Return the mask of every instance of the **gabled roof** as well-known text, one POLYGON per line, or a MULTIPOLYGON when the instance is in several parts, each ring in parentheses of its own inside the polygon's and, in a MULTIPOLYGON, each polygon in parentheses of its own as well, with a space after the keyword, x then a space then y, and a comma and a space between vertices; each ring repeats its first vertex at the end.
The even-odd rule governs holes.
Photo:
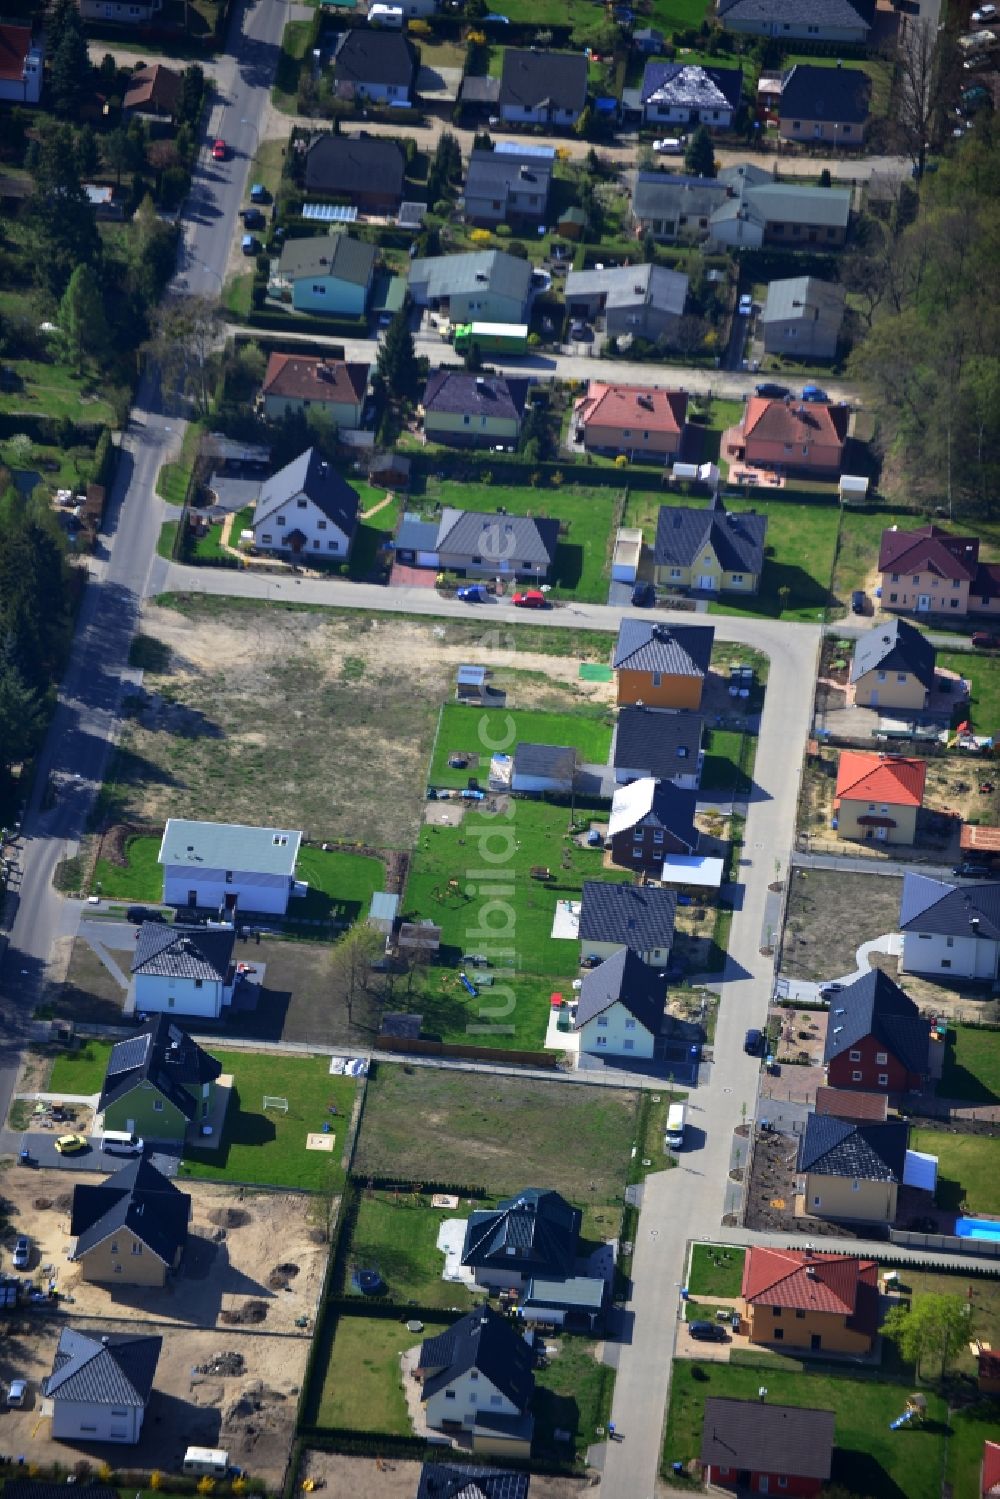
POLYGON ((909 1127, 905 1120, 894 1120, 876 1124, 862 1124, 811 1113, 808 1117, 805 1132, 800 1141, 797 1170, 828 1176, 888 1183, 901 1183, 903 1179, 909 1127))
POLYGON ((799 118, 811 121, 822 121, 861 125, 868 117, 871 82, 864 70, 838 65, 835 69, 806 64, 796 64, 783 75, 780 110, 782 119, 799 118))
POLYGON ((850 188, 819 188, 800 183, 775 182, 771 173, 751 163, 723 168, 717 178, 730 196, 713 217, 720 220, 741 214, 764 226, 776 222, 813 227, 846 228, 850 219, 852 196, 850 188))
POLYGON ((718 0, 718 15, 745 23, 769 25, 787 23, 798 27, 810 24, 819 28, 821 39, 823 31, 864 28, 870 31, 874 16, 875 0, 718 0))
POLYGON ((433 257, 417 258, 411 262, 408 281, 411 294, 430 301, 488 291, 493 294, 525 302, 530 289, 532 273, 531 262, 498 250, 485 250, 433 257))
POLYGON ((760 576, 764 562, 764 545, 767 529, 767 517, 753 511, 727 512, 719 495, 706 508, 661 505, 658 518, 654 556, 656 566, 691 566, 706 547, 710 546, 724 572, 735 571, 760 576))
POLYGON ((408 91, 412 84, 416 66, 412 49, 404 34, 399 31, 360 27, 345 31, 334 53, 333 69, 335 82, 352 84, 356 87, 370 84, 403 86, 408 91))
POLYGON ((841 286, 812 277, 804 276, 769 281, 765 304, 759 319, 762 324, 810 323, 825 331, 838 335, 843 321, 846 302, 846 290, 841 286))
MULTIPOLYGON (((167 821, 158 858, 159 864, 192 869, 229 869, 233 871, 292 876, 302 836, 299 831, 171 818, 167 821)), ((295 466, 303 462, 299 458, 268 483, 273 484, 295 466)))
POLYGON ((214 1081, 221 1075, 222 1065, 199 1046, 168 1015, 160 1014, 142 1029, 112 1047, 98 1109, 99 1114, 138 1086, 148 1083, 169 1100, 190 1120, 196 1118, 198 1103, 191 1089, 200 1094, 203 1085, 214 1081))
POLYGON ((977 537, 953 535, 936 526, 930 524, 910 531, 901 530, 894 526, 882 532, 878 565, 879 572, 916 573, 929 572, 946 579, 972 582, 976 576, 980 543, 977 537))
POLYGON ((514 754, 513 771, 515 775, 540 776, 572 781, 577 768, 578 752, 574 747, 522 742, 517 743, 514 754))
MULTIPOLYGON (((684 273, 650 264, 641 264, 636 266, 609 267, 570 271, 566 277, 565 298, 570 304, 577 297, 602 299, 606 308, 621 311, 649 309, 679 316, 683 313, 687 298, 689 279, 684 273)), ((600 382, 591 382, 589 390, 592 395, 597 388, 643 392, 652 396, 658 393, 646 387, 619 385, 600 386, 600 382)))
POLYGON ((323 134, 313 139, 306 151, 304 184, 307 192, 348 196, 353 193, 377 191, 388 197, 401 198, 404 181, 404 161, 401 149, 396 142, 388 139, 352 137, 340 134, 323 134))
POLYGON ((140 927, 131 971, 149 976, 194 979, 210 982, 225 982, 229 974, 235 942, 235 931, 232 927, 219 929, 146 921, 140 927))
POLYGON ((665 888, 586 880, 583 884, 579 922, 579 938, 583 944, 589 941, 625 946, 639 954, 661 948, 670 948, 673 939, 677 897, 673 891, 665 888))
POLYGON ((465 198, 482 197, 504 198, 521 190, 540 193, 542 199, 541 212, 547 201, 554 170, 554 159, 540 157, 528 152, 498 152, 494 150, 474 149, 470 154, 465 185, 465 198))
POLYGON ((462 1265, 476 1268, 496 1267, 522 1273, 565 1277, 574 1271, 582 1214, 555 1191, 527 1188, 514 1197, 501 1201, 495 1209, 475 1211, 468 1221, 462 1256, 462 1265))
POLYGON ((482 557, 484 562, 504 560, 546 569, 553 563, 558 538, 559 522, 554 519, 459 510, 448 506, 442 508, 436 546, 439 552, 482 557))
POLYGON ((745 1257, 741 1294, 749 1304, 824 1313, 852 1319, 861 1311, 870 1319, 878 1314, 878 1262, 853 1255, 819 1254, 814 1252, 774 1249, 762 1246, 749 1246, 745 1257))
POLYGON ((828 1062, 854 1047, 866 1037, 871 1036, 896 1057, 911 1073, 927 1073, 930 1024, 921 1015, 916 1005, 885 972, 873 969, 831 998, 823 1060, 828 1062))
MULTIPOLYGON (((423 1465, 416 1499, 528 1499, 530 1474, 495 1468, 481 1468, 448 1463, 428 1462, 423 1465)), ((43 1499, 61 1499, 57 1494, 43 1499)))
POLYGON ((316 357, 279 353, 271 353, 262 386, 262 395, 291 399, 303 399, 320 402, 355 405, 363 401, 367 389, 370 366, 363 363, 349 363, 316 357))
POLYGON ((925 761, 881 754, 877 752, 843 750, 840 754, 835 792, 836 801, 845 798, 854 801, 876 802, 899 807, 922 807, 927 766, 925 761))
POLYGON ((926 635, 908 622, 897 617, 884 624, 878 624, 856 641, 849 681, 854 683, 872 670, 904 671, 914 676, 929 692, 933 687, 935 671, 936 651, 926 635))
POLYGON ((132 73, 123 101, 123 109, 138 109, 148 105, 172 115, 178 110, 183 84, 180 74, 161 64, 154 64, 136 70, 132 73))
POLYGON ((79 1259, 120 1231, 127 1230, 143 1243, 165 1265, 172 1266, 178 1251, 186 1241, 192 1200, 143 1158, 136 1158, 100 1183, 83 1182, 74 1187, 70 1231, 76 1238, 75 1258, 79 1259))
POLYGON ((31 27, 9 23, 0 24, 0 79, 19 82, 23 79, 26 61, 33 46, 31 27))
POLYGON ((422 1397, 425 1401, 470 1370, 476 1369, 523 1414, 528 1410, 534 1392, 533 1353, 524 1337, 514 1330, 510 1323, 486 1304, 467 1314, 445 1331, 423 1342, 418 1360, 418 1368, 435 1371, 424 1378, 422 1397))
POLYGON ((476 374, 456 369, 440 369, 430 374, 421 401, 425 411, 520 421, 523 414, 530 381, 498 374, 476 374))
MULTIPOLYGON (((303 494, 349 538, 356 528, 359 505, 358 494, 342 475, 325 459, 317 448, 309 448, 262 485, 254 516, 254 529, 258 528, 275 512, 291 500, 303 494)), ((233 867, 246 868, 237 861, 233 867)))
POLYGON ((64 1327, 60 1335, 52 1373, 42 1381, 42 1394, 55 1400, 90 1404, 143 1407, 148 1403, 163 1338, 156 1336, 103 1335, 64 1327))
POLYGON ((742 93, 742 68, 708 67, 699 65, 653 61, 646 65, 641 86, 641 98, 644 105, 651 103, 671 107, 694 109, 736 109, 739 105, 742 93))
POLYGON ((632 199, 632 213, 639 220, 670 218, 680 215, 707 219, 727 199, 727 188, 715 179, 698 178, 657 170, 639 171, 636 175, 632 199))
POLYGON ((508 105, 532 110, 545 107, 560 110, 582 110, 586 101, 587 89, 587 58, 581 53, 528 50, 507 47, 504 51, 499 100, 501 106, 508 105))
POLYGON ((345 232, 337 232, 326 236, 287 240, 282 249, 279 264, 279 275, 289 280, 310 277, 333 277, 353 285, 367 287, 373 274, 376 252, 375 244, 357 239, 345 232))
POLYGON ((625 617, 621 623, 612 662, 613 668, 675 676, 704 678, 709 669, 714 638, 714 626, 667 625, 659 621, 648 622, 639 618, 625 617))
POLYGON ((983 1444, 983 1456, 982 1461, 981 1484, 983 1499, 993 1499, 1000 1494, 1000 1443, 989 1440, 985 1440, 983 1444))
POLYGON ((888 1098, 885 1094, 865 1092, 823 1085, 816 1089, 814 1108, 817 1114, 861 1122, 884 1122, 888 1116, 888 1098))
POLYGON ((622 947, 598 966, 585 974, 578 995, 577 1010, 573 1029, 579 1031, 587 1023, 620 1002, 642 1027, 655 1038, 660 1034, 664 1013, 665 981, 628 948, 622 947))
MULTIPOLYGON (((680 435, 684 430, 688 400, 687 393, 630 385, 591 381, 586 394, 574 402, 574 420, 585 427, 592 425, 626 431, 659 432, 680 435)), ((569 300, 572 294, 567 285, 566 295, 569 300)))
POLYGON ((698 794, 693 790, 679 788, 670 781, 644 777, 616 789, 613 797, 608 830, 611 838, 635 828, 639 823, 668 833, 691 852, 696 848, 699 836, 694 821, 698 794))
POLYGON ((702 1464, 826 1481, 830 1477, 834 1439, 835 1412, 716 1397, 705 1399, 701 1452, 702 1464))
POLYGON ((704 718, 702 714, 629 705, 620 709, 613 740, 612 761, 615 768, 640 770, 654 777, 668 777, 679 774, 696 774, 704 729, 704 718))
POLYGON ((900 928, 904 933, 913 932, 944 936, 978 937, 993 941, 1000 941, 1000 883, 990 882, 959 885, 908 872, 904 877, 900 914, 900 928))
POLYGON ((820 444, 842 448, 847 438, 849 412, 847 407, 750 396, 742 425, 745 440, 754 439, 797 446, 820 444))

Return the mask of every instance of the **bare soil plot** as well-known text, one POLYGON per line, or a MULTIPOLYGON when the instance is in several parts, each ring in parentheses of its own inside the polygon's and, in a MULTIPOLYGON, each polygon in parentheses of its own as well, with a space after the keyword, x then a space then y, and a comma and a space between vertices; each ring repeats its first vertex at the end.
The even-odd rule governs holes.
MULTIPOLYGON (((418 1489, 421 1463, 390 1459, 380 1460, 352 1457, 316 1450, 307 1450, 303 1456, 300 1479, 311 1477, 322 1480, 333 1495, 351 1495, 355 1499, 411 1499, 418 1489)), ((590 1486, 586 1479, 533 1474, 530 1483, 531 1499, 579 1499, 590 1486)), ((440 1463, 453 1462, 475 1466, 477 1462, 465 1454, 451 1453, 446 1449, 439 1454, 440 1463)))
POLYGON ((950 1021, 995 1024, 1000 1023, 1000 1001, 992 997, 987 987, 958 980, 945 983, 935 982, 932 978, 906 972, 900 974, 898 958, 881 953, 873 955, 872 966, 880 968, 894 978, 927 1016, 941 1015, 950 1021))
POLYGON ((785 976, 823 982, 853 970, 857 946, 898 928, 901 878, 862 874, 854 875, 828 870, 804 869, 793 865, 783 941, 781 971, 785 976))

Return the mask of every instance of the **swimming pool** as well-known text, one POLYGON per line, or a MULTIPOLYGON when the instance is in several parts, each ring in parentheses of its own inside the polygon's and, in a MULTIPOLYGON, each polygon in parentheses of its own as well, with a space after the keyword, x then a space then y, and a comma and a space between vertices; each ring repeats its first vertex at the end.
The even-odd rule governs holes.
POLYGON ((1000 1242, 1000 1220, 992 1219, 963 1218, 956 1220, 954 1232, 956 1236, 961 1237, 994 1241, 1000 1242))

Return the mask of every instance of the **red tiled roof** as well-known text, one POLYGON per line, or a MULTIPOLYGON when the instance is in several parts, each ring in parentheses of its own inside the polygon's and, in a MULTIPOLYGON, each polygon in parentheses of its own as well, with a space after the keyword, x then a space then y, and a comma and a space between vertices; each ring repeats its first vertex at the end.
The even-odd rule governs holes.
POLYGON ((21 81, 23 77, 25 62, 32 43, 31 27, 8 24, 2 24, 0 28, 0 79, 21 81))
POLYGON ((1000 1494, 1000 1443, 984 1440, 982 1468, 982 1495, 991 1497, 1000 1494))
POLYGON ((688 396, 684 393, 631 385, 590 382, 587 393, 575 402, 576 419, 585 426, 592 422, 603 426, 680 434, 685 424, 688 396))
POLYGON ((1000 827, 969 824, 963 824, 960 834, 960 848, 964 851, 991 854, 1000 853, 1000 827))
POLYGON ((927 766, 924 761, 860 751, 841 751, 835 793, 836 803, 842 798, 883 803, 896 806, 922 807, 927 766))
POLYGON ((888 1100, 886 1095, 854 1091, 821 1085, 816 1091, 814 1107, 817 1114, 861 1122, 885 1122, 888 1116, 888 1100))
POLYGON ((159 63, 136 70, 133 74, 123 102, 125 109, 139 108, 150 105, 173 115, 178 108, 182 89, 182 80, 179 74, 159 63))
POLYGON ((796 445, 815 444, 843 446, 847 436, 849 412, 846 407, 754 397, 750 397, 743 423, 744 440, 754 437, 762 440, 796 445))
POLYGON ((320 358, 278 353, 271 353, 262 387, 262 394, 294 399, 306 399, 338 404, 359 402, 363 399, 367 385, 369 368, 366 364, 329 361, 320 358))
POLYGON ((953 535, 936 526, 930 524, 911 531, 905 531, 894 528, 885 530, 882 535, 878 566, 880 572, 918 573, 924 571, 935 573, 944 578, 972 581, 976 577, 979 546, 979 538, 953 535))
POLYGON ((745 1261, 741 1294, 748 1303, 841 1315, 850 1320, 853 1328, 874 1331, 874 1326, 869 1327, 873 1307, 877 1325, 877 1263, 852 1256, 816 1254, 807 1255, 804 1251, 787 1251, 753 1246, 748 1249, 745 1261))

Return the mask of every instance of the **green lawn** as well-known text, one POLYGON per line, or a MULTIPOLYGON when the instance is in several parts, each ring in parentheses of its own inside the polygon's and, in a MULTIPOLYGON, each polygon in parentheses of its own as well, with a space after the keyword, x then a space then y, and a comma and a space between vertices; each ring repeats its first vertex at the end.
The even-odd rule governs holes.
POLYGON ((687 1462, 699 1456, 706 1396, 754 1400, 762 1383, 767 1387, 767 1403, 835 1410, 836 1420, 832 1484, 861 1499, 939 1499, 947 1424, 945 1403, 928 1390, 928 1420, 924 1426, 890 1431, 890 1422, 903 1411, 911 1385, 891 1384, 878 1379, 843 1378, 809 1367, 808 1376, 774 1367, 739 1367, 722 1363, 675 1360, 665 1435, 663 1471, 666 1476, 673 1461, 687 1462))
POLYGON ((310 888, 307 897, 289 903, 289 921, 331 921, 348 924, 367 916, 372 895, 384 887, 385 873, 381 860, 341 851, 324 851, 318 847, 301 848, 296 866, 296 878, 308 882, 310 888))
POLYGON ((161 526, 157 541, 157 554, 166 560, 173 560, 179 526, 179 520, 165 521, 161 526))
MULTIPOLYGON (((349 576, 359 581, 366 581, 375 569, 377 554, 392 539, 402 515, 403 503, 399 496, 394 496, 389 504, 383 506, 367 520, 361 519, 356 531, 349 561, 349 576)), ((357 481, 351 475, 350 482, 359 493, 361 515, 377 506, 387 498, 385 491, 357 481)))
POLYGON ((163 895, 163 873, 157 861, 161 842, 161 836, 132 836, 126 842, 127 864, 123 867, 105 858, 98 859, 91 884, 91 892, 109 898, 152 903, 161 902, 163 895))
POLYGON ((1000 1142, 988 1136, 956 1135, 941 1130, 912 1130, 910 1148, 938 1156, 937 1206, 967 1216, 1000 1214, 1000 1142))
MULTIPOLYGON (((604 23, 603 13, 587 0, 510 0, 499 9, 513 23, 525 23, 542 27, 554 25, 576 27, 590 23, 597 29, 604 23)), ((652 5, 643 12, 641 24, 654 26, 667 32, 699 26, 706 15, 706 0, 652 0, 652 5)), ((486 30, 496 32, 501 28, 492 27, 486 30)))
MULTIPOLYGON (((821 619, 829 603, 840 516, 838 505, 781 503, 773 502, 767 506, 768 527, 765 544, 765 562, 759 593, 751 599, 743 599, 731 594, 710 605, 710 612, 809 621, 821 619)), ((737 502, 726 497, 726 507, 734 512, 765 508, 758 502, 737 502)))
POLYGON ((745 1251, 730 1247, 702 1244, 694 1244, 692 1251, 692 1257, 688 1280, 688 1288, 692 1295, 727 1297, 739 1296, 741 1290, 745 1251))
POLYGON ((356 1266, 377 1267, 387 1284, 387 1293, 393 1300, 431 1307, 467 1309, 477 1300, 464 1284, 442 1279, 445 1256, 436 1246, 439 1228, 445 1219, 467 1218, 474 1207, 488 1206, 487 1202, 463 1199, 458 1209, 443 1211, 432 1207, 430 1194, 399 1194, 365 1191, 360 1202, 348 1258, 345 1292, 351 1294, 350 1271, 356 1266))
POLYGON ((277 61, 274 84, 271 91, 271 101, 276 108, 293 115, 297 107, 298 88, 301 66, 308 44, 311 27, 310 21, 287 21, 283 32, 281 48, 277 61))
POLYGON ((99 386, 87 377, 78 376, 66 365, 36 360, 15 358, 8 361, 9 367, 17 372, 21 389, 0 393, 0 413, 51 417, 56 420, 63 418, 96 426, 115 424, 114 408, 101 396, 99 386))
POLYGON ((948 1442, 945 1480, 954 1499, 978 1495, 984 1440, 997 1441, 1000 1430, 1000 1399, 984 1399, 975 1405, 950 1412, 951 1435, 948 1442))
POLYGON ((574 747, 585 762, 606 763, 609 756, 612 730, 609 714, 602 709, 582 706, 573 713, 558 713, 521 710, 494 709, 489 711, 450 702, 443 707, 432 763, 428 779, 436 787, 465 788, 470 775, 476 775, 481 786, 487 785, 492 745, 502 746, 502 752, 512 755, 519 741, 574 747), (448 758, 454 751, 476 755, 476 763, 461 769, 448 768, 448 758))
POLYGON ((832 589, 835 599, 845 612, 849 609, 852 592, 865 587, 870 575, 877 565, 882 532, 895 524, 902 529, 912 529, 923 522, 923 517, 912 512, 883 510, 871 512, 850 508, 843 511, 832 589))
POLYGON ((704 741, 705 755, 700 786, 702 792, 710 791, 732 795, 746 794, 751 787, 756 748, 756 737, 729 730, 707 729, 704 741))
POLYGON ((62 1053, 54 1059, 47 1090, 55 1093, 62 1092, 69 1094, 94 1094, 102 1090, 112 1043, 90 1040, 85 1042, 76 1050, 62 1053))
POLYGON ((1000 1101, 1000 1031, 960 1025, 950 1026, 947 1035, 943 1075, 938 1090, 939 1096, 980 1104, 994 1104, 1000 1101))
POLYGON ((182 505, 185 499, 199 445, 202 429, 198 423, 189 423, 185 428, 180 455, 177 460, 161 465, 156 482, 156 492, 167 502, 174 505, 182 505))
POLYGON ((399 1360, 401 1353, 443 1330, 449 1324, 426 1322, 422 1332, 411 1334, 395 1316, 389 1318, 341 1315, 336 1323, 331 1346, 327 1352, 322 1337, 317 1352, 317 1366, 326 1357, 326 1371, 315 1412, 310 1411, 311 1423, 356 1431, 410 1436, 411 1427, 404 1398, 399 1360))
POLYGON ((599 1346, 582 1337, 563 1335, 557 1341, 558 1350, 550 1360, 547 1368, 537 1370, 533 1410, 535 1417, 535 1452, 540 1456, 549 1456, 565 1462, 569 1455, 568 1443, 553 1436, 556 1431, 570 1432, 576 1460, 583 1462, 590 1443, 601 1439, 597 1428, 607 1426, 611 1411, 615 1375, 611 1367, 598 1361, 599 1346))
MULTIPOLYGON (((957 1270, 953 1274, 917 1270, 908 1266, 900 1268, 900 1289, 917 1300, 925 1294, 957 1295, 972 1304, 970 1332, 994 1349, 1000 1346, 1000 1278, 992 1274, 970 1277, 957 1270)), ((966 1343, 949 1366, 951 1372, 970 1379, 977 1373, 977 1361, 966 1343)), ((929 1359, 928 1367, 933 1368, 933 1359, 929 1359)), ((984 1261, 984 1268, 991 1262, 984 1261)))
POLYGON ((971 682, 971 718, 975 731, 980 734, 1000 735, 1000 658, 977 652, 938 652, 937 666, 959 673, 971 682))
POLYGON ((211 1180, 240 1182, 324 1192, 340 1191, 344 1180, 343 1155, 357 1087, 355 1079, 329 1075, 329 1059, 213 1050, 212 1054, 222 1063, 223 1072, 234 1075, 234 1085, 220 1147, 215 1150, 186 1149, 179 1176, 211 1180), (325 1122, 332 1123, 335 1140, 333 1152, 306 1150, 306 1134, 321 1131, 325 1122), (264 1095, 287 1098, 288 1113, 262 1108, 264 1095), (336 1117, 328 1111, 331 1103, 337 1105, 336 1117))

